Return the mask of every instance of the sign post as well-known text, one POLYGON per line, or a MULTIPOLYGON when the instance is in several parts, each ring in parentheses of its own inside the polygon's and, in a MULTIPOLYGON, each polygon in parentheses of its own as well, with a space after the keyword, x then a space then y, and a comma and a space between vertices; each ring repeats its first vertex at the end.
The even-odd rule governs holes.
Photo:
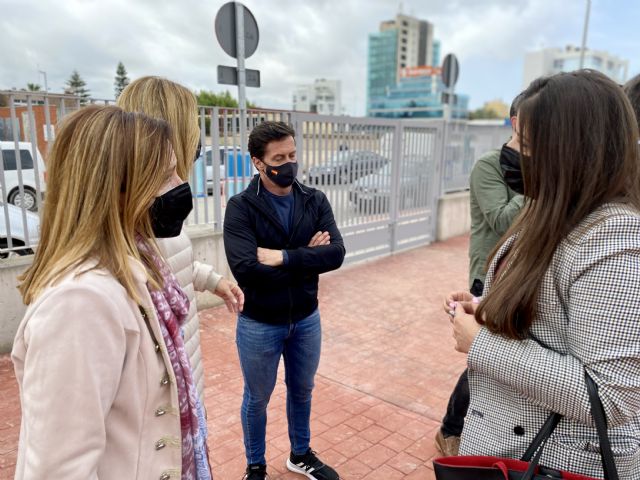
POLYGON ((443 82, 446 88, 442 95, 443 111, 443 124, 442 157, 440 160, 440 177, 439 196, 444 193, 445 170, 447 165, 448 128, 452 116, 451 113, 452 105, 457 105, 457 100, 454 94, 454 87, 457 82, 459 74, 459 62, 454 54, 447 54, 445 58, 441 69, 443 82))
POLYGON ((233 172, 241 171, 244 178, 244 153, 247 148, 247 124, 246 87, 260 87, 260 72, 256 70, 246 70, 245 65, 245 59, 250 57, 256 51, 259 40, 259 33, 257 23, 251 11, 239 2, 228 2, 219 9, 215 21, 215 30, 218 41, 225 52, 232 57, 237 58, 237 67, 233 67, 218 65, 218 83, 225 84, 237 85, 238 89, 240 144, 241 153, 239 160, 243 165, 234 165, 233 172))

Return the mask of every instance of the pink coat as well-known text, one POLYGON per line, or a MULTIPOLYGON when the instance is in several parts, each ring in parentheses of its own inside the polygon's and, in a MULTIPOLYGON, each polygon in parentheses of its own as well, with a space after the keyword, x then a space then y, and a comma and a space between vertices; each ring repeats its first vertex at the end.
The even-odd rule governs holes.
POLYGON ((15 479, 47 478, 117 480, 126 479, 179 479, 181 474, 181 435, 175 379, 152 303, 146 287, 146 274, 143 265, 132 258, 130 262, 135 275, 137 289, 147 316, 146 321, 139 307, 115 278, 105 270, 95 270, 76 276, 79 271, 86 270, 87 265, 77 269, 53 286, 48 287, 29 307, 16 335, 12 356, 20 389, 22 419, 15 479))

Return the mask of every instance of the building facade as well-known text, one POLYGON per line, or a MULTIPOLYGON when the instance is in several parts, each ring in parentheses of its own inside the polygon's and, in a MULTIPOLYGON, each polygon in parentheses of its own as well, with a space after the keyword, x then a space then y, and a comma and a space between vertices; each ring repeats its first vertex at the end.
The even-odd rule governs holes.
MULTIPOLYGON (((406 75, 394 86, 389 88, 385 95, 371 98, 368 111, 369 116, 375 117, 398 118, 442 118, 444 114, 444 105, 442 101, 442 94, 445 90, 444 85, 439 74, 406 75)), ((468 114, 468 95, 455 94, 455 99, 451 106, 451 118, 466 118, 468 114)), ((416 67, 425 71, 424 67, 416 67)))
POLYGON ((294 92, 292 102, 294 111, 304 111, 327 115, 341 115, 343 111, 341 93, 341 82, 338 80, 316 79, 314 83, 310 85, 299 85, 294 92))
MULTIPOLYGON (((402 14, 398 14, 395 19, 382 22, 378 33, 369 34, 367 85, 367 115, 377 117, 405 118, 409 117, 424 118, 433 118, 442 117, 444 113, 442 98, 445 88, 442 82, 439 65, 441 60, 441 43, 434 38, 434 26, 429 22, 402 14)), ((451 109, 452 116, 457 118, 466 117, 467 113, 468 96, 457 95, 451 109)))
MULTIPOLYGON (((527 87, 532 80, 542 76, 548 76, 563 72, 568 72, 580 69, 581 47, 568 46, 564 49, 556 48, 549 48, 538 51, 527 53, 525 58, 523 80, 523 89, 527 87)), ((626 82, 628 74, 628 61, 603 51, 585 49, 583 68, 596 70, 605 74, 621 85, 626 82)))

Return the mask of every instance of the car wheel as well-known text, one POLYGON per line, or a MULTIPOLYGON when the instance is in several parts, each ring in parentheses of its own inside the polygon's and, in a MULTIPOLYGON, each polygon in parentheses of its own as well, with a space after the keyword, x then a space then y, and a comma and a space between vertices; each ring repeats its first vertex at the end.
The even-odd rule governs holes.
MULTIPOLYGON (((32 249, 28 248, 18 250, 14 250, 10 252, 4 252, 0 253, 0 259, 5 259, 11 256, 16 255, 21 256, 30 255, 34 253, 32 249)), ((7 239, 2 238, 4 239, 0 239, 0 249, 8 248, 8 243, 7 239)), ((15 239, 12 241, 13 247, 17 247, 25 244, 19 240, 15 239)))
POLYGON ((19 207, 23 207, 30 211, 37 211, 37 200, 35 191, 29 187, 24 187, 24 192, 21 196, 19 189, 15 189, 9 194, 8 202, 14 205, 19 207))

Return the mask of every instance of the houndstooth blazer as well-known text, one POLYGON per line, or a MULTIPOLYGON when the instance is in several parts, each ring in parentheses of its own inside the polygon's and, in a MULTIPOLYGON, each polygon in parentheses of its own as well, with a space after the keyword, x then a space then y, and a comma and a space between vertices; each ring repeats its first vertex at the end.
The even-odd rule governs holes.
MULTIPOLYGON (((603 478, 597 435, 590 413, 590 406, 584 375, 585 367, 597 384, 607 417, 612 447, 621 480, 640 480, 640 212, 628 205, 616 203, 604 205, 593 213, 560 244, 544 277, 537 305, 537 316, 530 331, 535 338, 519 341, 493 334, 483 327, 470 349, 468 360, 471 400, 463 431, 460 455, 487 455, 520 458, 552 410, 565 416, 545 447, 541 465, 591 476, 603 478)), ((490 290, 498 261, 515 242, 513 236, 502 247, 492 262, 486 278, 486 291, 490 290)))

